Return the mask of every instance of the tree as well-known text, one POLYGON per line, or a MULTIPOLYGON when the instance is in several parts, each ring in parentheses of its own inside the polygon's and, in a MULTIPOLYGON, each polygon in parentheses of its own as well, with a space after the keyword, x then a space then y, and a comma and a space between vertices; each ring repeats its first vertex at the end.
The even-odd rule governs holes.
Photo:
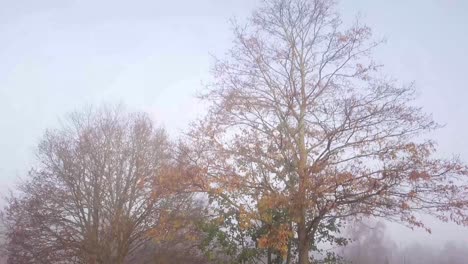
POLYGON ((181 264, 188 263, 193 264, 202 263, 206 264, 211 263, 227 263, 218 256, 211 257, 207 255, 201 250, 203 238, 206 236, 202 229, 197 226, 205 222, 206 203, 194 200, 192 206, 185 206, 184 212, 179 212, 177 217, 171 217, 170 222, 165 222, 165 236, 156 235, 154 239, 146 243, 135 252, 131 258, 128 258, 127 263, 150 264, 150 263, 167 264, 174 263, 181 264), (171 228, 167 228, 169 224, 171 228))
POLYGON ((468 224, 467 214, 468 200, 466 183, 467 167, 457 159, 438 159, 434 157, 435 143, 422 137, 439 126, 422 109, 414 105, 415 88, 411 85, 401 85, 396 81, 382 77, 382 67, 378 67, 372 60, 372 50, 380 43, 372 41, 371 29, 357 22, 345 30, 335 7, 334 0, 266 0, 245 26, 235 26, 235 43, 225 59, 218 59, 214 69, 214 81, 202 98, 210 105, 209 114, 190 131, 193 162, 205 171, 205 189, 212 200, 213 208, 217 209, 224 229, 240 247, 263 249, 269 262, 272 253, 290 264, 297 256, 298 264, 310 263, 311 250, 315 250, 320 240, 344 241, 330 235, 336 230, 336 223, 349 217, 374 216, 404 223, 411 227, 427 228, 417 217, 418 213, 431 214, 444 221, 453 221, 459 224, 468 224))
POLYGON ((19 185, 18 191, 12 194, 2 215, 6 227, 8 263, 123 263, 134 252, 151 239, 149 233, 155 230, 171 215, 181 212, 190 204, 186 194, 174 195, 173 188, 178 183, 169 181, 174 165, 171 154, 171 145, 164 130, 156 127, 146 114, 127 113, 119 107, 113 108, 108 107, 71 114, 61 128, 56 130, 49 130, 39 144, 37 154, 37 166, 33 167, 25 181, 19 185))
POLYGON ((364 222, 356 222, 349 226, 348 232, 352 242, 346 246, 340 249, 340 255, 342 256, 351 263, 367 264, 374 263, 390 264, 390 259, 394 258, 395 255, 403 255, 396 252, 398 248, 395 242, 390 239, 386 233, 386 225, 382 222, 377 222, 368 221, 364 222))
POLYGON ((437 245, 431 245, 427 243, 420 244, 414 242, 403 246, 399 246, 390 238, 385 226, 382 222, 373 223, 371 222, 365 223, 356 223, 348 229, 353 242, 347 246, 339 249, 341 255, 350 262, 344 262, 350 264, 373 264, 377 263, 394 264, 421 264, 464 263, 468 257, 468 247, 465 243, 452 241, 437 245))

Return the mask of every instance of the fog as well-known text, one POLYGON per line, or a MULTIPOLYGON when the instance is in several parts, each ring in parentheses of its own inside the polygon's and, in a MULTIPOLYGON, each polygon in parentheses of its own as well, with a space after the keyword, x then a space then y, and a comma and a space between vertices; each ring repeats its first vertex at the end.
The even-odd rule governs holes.
POLYGON ((353 241, 346 247, 339 249, 338 253, 346 259, 353 263, 366 264, 382 263, 387 264, 464 264, 468 259, 468 245, 462 242, 450 241, 440 246, 431 246, 423 241, 417 242, 412 242, 406 245, 396 242, 390 238, 389 231, 384 222, 366 221, 352 224, 349 228, 348 233, 353 241))
MULTIPOLYGON (((186 0, 164 1, 160 0, 112 1, 17 0, 13 1, 1 1, 0 14, 0 121, 0 193, 5 194, 28 170, 34 159, 33 149, 46 128, 57 126, 59 118, 69 111, 91 104, 124 102, 130 109, 147 111, 175 137, 205 108, 193 97, 209 79, 213 55, 221 56, 231 44, 230 19, 235 16, 241 19, 250 13, 259 1, 245 0, 208 0, 192 1, 186 0)), ((418 101, 427 112, 433 113, 434 119, 446 126, 433 133, 443 156, 457 155, 468 162, 468 139, 466 139, 468 106, 465 101, 468 96, 466 67, 468 40, 468 1, 456 0, 403 1, 367 0, 342 0, 339 5, 345 21, 353 19, 360 12, 362 21, 372 27, 377 37, 385 38, 388 42, 378 49, 376 56, 379 63, 384 64, 389 75, 403 82, 414 82, 420 93, 418 101)), ((433 234, 410 230, 394 224, 378 224, 372 232, 360 227, 353 231, 360 240, 343 251, 344 255, 354 259, 361 264, 383 261, 390 263, 467 263, 468 229, 427 218, 433 234)))

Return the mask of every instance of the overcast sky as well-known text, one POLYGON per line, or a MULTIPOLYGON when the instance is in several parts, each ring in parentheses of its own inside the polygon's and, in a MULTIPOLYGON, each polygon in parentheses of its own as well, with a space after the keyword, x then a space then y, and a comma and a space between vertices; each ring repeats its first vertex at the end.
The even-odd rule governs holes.
MULTIPOLYGON (((196 117, 202 107, 193 97, 210 78, 209 71, 213 55, 220 56, 231 46, 230 17, 247 17, 257 4, 257 0, 131 0, 0 0, 0 194, 12 187, 17 177, 25 174, 34 159, 34 148, 46 128, 57 126, 57 119, 68 112, 92 104, 124 102, 129 109, 146 111, 175 135, 196 117)), ((446 126, 432 135, 439 143, 440 154, 444 156, 458 155, 468 162, 468 66, 468 0, 342 0, 339 7, 346 22, 359 13, 363 21, 373 28, 376 38, 387 38, 387 43, 376 50, 375 56, 378 62, 385 64, 385 73, 404 82, 414 81, 419 91, 418 103, 438 121, 446 126)), ((391 230, 400 241, 406 239, 442 242, 452 239, 468 241, 468 229, 446 224, 433 223, 433 236, 392 226, 391 230)))

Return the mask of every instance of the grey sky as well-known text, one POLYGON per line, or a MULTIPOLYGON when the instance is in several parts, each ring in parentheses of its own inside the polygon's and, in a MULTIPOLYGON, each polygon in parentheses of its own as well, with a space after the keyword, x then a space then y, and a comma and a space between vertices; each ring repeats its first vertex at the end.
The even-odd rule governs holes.
MULTIPOLYGON (((171 132, 176 133, 195 117, 200 108, 193 96, 209 78, 209 70, 212 60, 210 54, 221 55, 230 47, 231 36, 229 19, 234 16, 246 17, 256 5, 257 0, 137 0, 133 1, 107 0, 96 1, 90 0, 0 0, 0 193, 13 186, 16 177, 25 173, 32 162, 34 146, 46 128, 56 126, 58 118, 69 111, 91 104, 123 102, 132 110, 143 110, 150 113, 171 132)), ((372 27, 377 38, 384 37, 389 41, 375 52, 377 61, 386 65, 385 72, 404 82, 414 81, 420 92, 419 103, 439 121, 447 126, 433 134, 439 145, 441 155, 458 154, 468 162, 467 116, 468 112, 468 69, 465 65, 468 60, 468 0, 341 0, 340 7, 345 21, 352 19, 359 11, 363 21, 372 27)), ((436 224, 432 237, 418 232, 404 235, 411 238, 438 241, 468 238, 467 228, 436 224)), ((391 226, 396 234, 409 233, 404 229, 391 226)))

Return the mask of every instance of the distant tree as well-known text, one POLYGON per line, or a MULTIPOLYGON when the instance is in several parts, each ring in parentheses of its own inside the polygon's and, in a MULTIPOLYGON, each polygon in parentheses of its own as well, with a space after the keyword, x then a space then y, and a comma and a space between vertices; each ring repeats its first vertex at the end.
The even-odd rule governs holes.
POLYGON ((391 240, 386 233, 386 225, 382 222, 373 222, 368 220, 366 221, 358 221, 350 223, 347 228, 347 234, 351 240, 351 243, 341 248, 339 254, 351 263, 362 264, 369 264, 376 263, 389 264, 394 254, 398 255, 397 251, 398 249, 396 243, 391 240))
POLYGON ((367 220, 364 222, 355 222, 347 227, 348 232, 352 242, 346 246, 338 250, 339 255, 345 259, 347 264, 373 264, 377 263, 392 264, 460 264, 465 263, 468 258, 468 247, 466 243, 453 241, 447 242, 444 247, 441 242, 434 244, 434 240, 430 243, 416 242, 402 246, 398 246, 394 241, 389 238, 392 234, 389 234, 382 222, 373 223, 372 221, 367 220))
POLYGON ((7 264, 6 250, 6 240, 3 236, 4 232, 3 227, 0 220, 0 264, 7 264))
POLYGON ((220 59, 214 68, 214 81, 202 98, 211 105, 208 115, 190 132, 193 162, 205 172, 204 187, 209 194, 222 230, 232 243, 237 244, 245 261, 265 258, 269 263, 278 262, 308 264, 319 242, 325 240, 339 242, 344 241, 331 235, 337 231, 336 223, 354 216, 373 216, 403 223, 411 227, 426 228, 415 213, 429 213, 443 220, 467 225, 468 192, 466 185, 468 170, 465 164, 456 159, 439 159, 434 157, 435 142, 422 139, 426 133, 438 128, 437 124, 414 103, 415 90, 413 85, 403 85, 383 77, 380 68, 372 60, 371 52, 379 43, 372 41, 371 30, 357 22, 345 30, 336 12, 334 0, 266 0, 245 26, 235 27, 235 42, 226 59, 220 59))
POLYGON ((104 108, 70 114, 60 129, 47 131, 40 143, 37 152, 37 165, 33 167, 26 178, 7 200, 7 205, 1 216, 6 229, 8 264, 53 263, 121 264, 138 249, 152 238, 149 233, 154 232, 172 216, 184 211, 190 206, 188 194, 173 195, 178 182, 170 180, 175 164, 172 160, 171 145, 164 130, 156 127, 147 115, 138 113, 127 113, 119 107, 113 108, 104 108))
MULTIPOLYGON (((135 251, 135 254, 128 258, 126 263, 150 264, 154 263, 163 264, 169 264, 173 263, 182 264, 192 264, 227 263, 217 256, 211 257, 203 252, 201 244, 206 235, 198 225, 202 224, 205 220, 205 214, 206 210, 204 202, 195 202, 190 206, 186 206, 185 212, 179 212, 176 216, 172 216, 171 219, 162 225, 164 234, 152 234, 155 238, 145 244, 135 251)), ((157 232, 161 231, 160 227, 157 232)))

